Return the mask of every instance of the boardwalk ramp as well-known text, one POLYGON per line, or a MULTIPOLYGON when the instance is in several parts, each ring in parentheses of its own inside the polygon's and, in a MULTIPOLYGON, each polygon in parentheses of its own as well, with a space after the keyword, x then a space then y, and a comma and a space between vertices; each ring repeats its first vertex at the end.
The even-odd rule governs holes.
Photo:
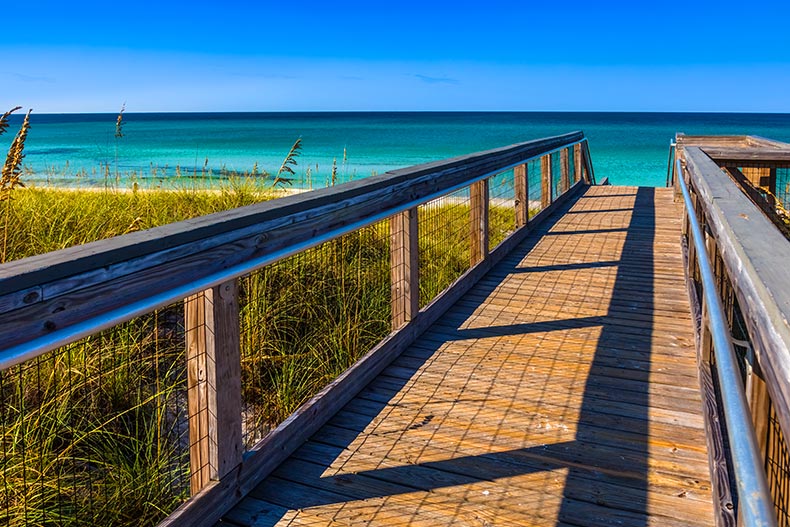
POLYGON ((222 525, 569 525, 680 526, 713 524, 708 463, 693 336, 680 249, 680 217, 670 189, 594 186, 535 230, 423 335, 223 519, 222 525))

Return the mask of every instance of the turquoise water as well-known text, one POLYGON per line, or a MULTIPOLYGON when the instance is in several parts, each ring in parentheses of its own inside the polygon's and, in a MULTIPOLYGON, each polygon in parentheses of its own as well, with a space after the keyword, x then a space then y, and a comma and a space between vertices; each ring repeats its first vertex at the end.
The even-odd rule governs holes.
MULTIPOLYGON (((109 165, 114 173, 135 173, 157 184, 173 177, 177 165, 182 176, 200 174, 204 166, 216 173, 222 170, 251 171, 254 166, 275 173, 295 140, 301 137, 303 148, 296 167, 296 186, 307 186, 307 167, 314 187, 324 186, 330 178, 333 159, 337 160, 339 181, 357 178, 397 168, 582 129, 589 139, 597 179, 608 177, 613 184, 661 186, 665 180, 668 146, 677 131, 692 134, 752 134, 790 142, 790 114, 590 113, 250 113, 124 114, 123 138, 114 138, 116 115, 106 114, 33 115, 26 150, 27 181, 51 180, 74 185, 95 185, 103 183, 101 164, 109 165), (158 167, 153 177, 151 166, 158 167)), ((2 147, 7 148, 12 132, 2 136, 2 147)), ((21 118, 15 115, 13 133, 21 118)))

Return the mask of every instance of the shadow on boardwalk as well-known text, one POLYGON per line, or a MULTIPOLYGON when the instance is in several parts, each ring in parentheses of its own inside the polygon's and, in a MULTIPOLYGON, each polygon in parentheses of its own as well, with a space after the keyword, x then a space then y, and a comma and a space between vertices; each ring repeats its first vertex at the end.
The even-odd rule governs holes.
MULTIPOLYGON (((581 228, 558 228, 564 213, 581 214, 573 202, 558 211, 485 278, 414 345, 222 521, 230 525, 339 525, 343 524, 402 525, 687 525, 708 523, 703 507, 677 499, 686 495, 684 490, 649 509, 650 381, 654 331, 656 201, 654 189, 642 188, 616 197, 633 202, 633 209, 606 204, 598 210, 628 215, 622 227, 589 224, 581 228), (545 238, 564 238, 567 246, 533 266, 524 263, 545 238), (665 515, 652 522, 650 514, 663 506, 665 515), (553 298, 562 287, 565 298, 553 298), (516 276, 521 282, 504 282, 516 276), (600 239, 605 232, 615 238, 600 239)), ((595 196, 581 197, 595 210, 595 196)), ((704 490, 706 484, 689 480, 688 484, 704 490)))

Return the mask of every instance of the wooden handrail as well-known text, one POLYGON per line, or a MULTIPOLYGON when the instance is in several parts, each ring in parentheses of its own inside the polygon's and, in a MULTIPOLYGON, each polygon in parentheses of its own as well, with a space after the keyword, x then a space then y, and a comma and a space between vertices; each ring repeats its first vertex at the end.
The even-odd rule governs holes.
POLYGON ((684 158, 692 189, 698 197, 697 202, 706 220, 706 225, 716 243, 754 345, 755 358, 764 378, 782 430, 790 432, 790 393, 787 382, 790 377, 790 273, 787 264, 790 260, 790 244, 787 240, 729 177, 724 174, 719 166, 698 147, 686 146, 684 158))
MULTIPOLYGON (((585 140, 581 131, 570 134, 532 141, 448 160, 411 167, 341 185, 218 213, 0 265, 0 312, 5 320, 0 330, 0 364, 4 364, 4 350, 81 324, 93 317, 105 317, 100 330, 171 302, 234 278, 221 273, 213 279, 211 273, 216 270, 238 268, 237 277, 296 252, 409 208, 540 156, 585 140), (174 290, 174 295, 163 295, 157 306, 144 302, 155 291, 174 290), (122 317, 106 315, 141 301, 140 308, 122 317)), ((41 348, 42 352, 91 333, 91 327, 41 348)))
POLYGON ((339 409, 527 234, 528 225, 545 218, 556 206, 594 179, 586 139, 580 131, 437 162, 408 168, 329 188, 227 211, 0 265, 0 370, 177 301, 185 300, 185 320, 190 441, 191 489, 195 497, 168 518, 164 524, 212 525, 228 505, 273 469, 296 446, 339 409), (393 332, 242 457, 241 428, 238 278, 286 257, 384 220, 389 220, 393 332), (470 226, 471 268, 420 311, 419 307, 417 206, 461 189, 470 189, 470 226), (516 231, 491 251, 488 239, 488 178, 513 168, 516 231), (527 162, 541 158, 544 210, 530 219, 527 162), (551 156, 561 159, 559 192, 552 192, 551 156), (571 154, 575 162, 573 175, 569 169, 571 154))

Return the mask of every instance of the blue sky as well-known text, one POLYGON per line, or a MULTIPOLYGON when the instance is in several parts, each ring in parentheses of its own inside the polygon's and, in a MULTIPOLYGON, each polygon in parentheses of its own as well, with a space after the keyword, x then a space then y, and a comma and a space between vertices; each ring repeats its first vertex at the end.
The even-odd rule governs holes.
POLYGON ((128 111, 501 110, 540 111, 740 111, 790 112, 790 2, 595 2, 507 2, 496 0, 451 2, 259 2, 219 1, 57 2, 35 1, 16 4, 13 19, 0 38, 0 105, 22 105, 38 112, 116 112, 125 100, 128 111))

